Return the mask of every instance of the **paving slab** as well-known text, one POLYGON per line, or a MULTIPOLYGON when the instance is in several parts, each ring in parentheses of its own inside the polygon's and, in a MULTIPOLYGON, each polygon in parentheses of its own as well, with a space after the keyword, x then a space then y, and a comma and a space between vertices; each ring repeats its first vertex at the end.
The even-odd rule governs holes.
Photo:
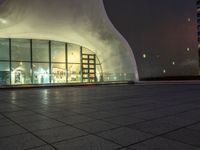
POLYGON ((81 129, 91 133, 95 133, 104 131, 119 127, 119 126, 114 124, 108 123, 100 120, 97 120, 93 121, 89 121, 84 123, 76 124, 74 126, 81 129))
POLYGON ((77 124, 89 121, 94 120, 94 119, 84 116, 80 115, 70 115, 72 116, 62 117, 57 118, 58 121, 65 122, 63 123, 74 125, 72 124, 77 124))
POLYGON ((166 133, 177 129, 181 127, 175 125, 164 122, 158 121, 159 120, 154 120, 152 121, 144 121, 144 122, 131 125, 127 126, 128 127, 132 129, 140 130, 141 131, 155 135, 158 135, 166 133))
POLYGON ((183 129, 178 130, 174 132, 166 134, 167 135, 163 135, 164 137, 174 140, 179 141, 183 143, 195 146, 200 148, 200 132, 195 130, 183 128, 183 129))
POLYGON ((90 136, 86 136, 82 137, 72 140, 60 142, 55 144, 55 148, 56 147, 60 150, 115 150, 115 149, 120 147, 121 146, 116 144, 103 139, 92 135, 88 135, 90 136))
POLYGON ((41 146, 28 149, 26 150, 55 150, 57 149, 53 147, 48 145, 43 145, 45 146, 41 146))
POLYGON ((17 125, 9 125, 7 126, 1 126, 0 129, 0 138, 6 137, 19 134, 28 132, 19 126, 17 125))
POLYGON ((28 130, 32 132, 34 131, 48 129, 57 127, 66 126, 65 124, 51 119, 47 119, 43 120, 39 120, 34 122, 24 122, 19 124, 28 130))
POLYGON ((3 126, 13 125, 14 123, 6 118, 1 118, 0 121, 0 127, 3 126))
POLYGON ((152 137, 152 135, 141 132, 136 130, 123 127, 120 128, 111 130, 100 133, 98 135, 104 138, 115 142, 124 146, 128 146, 128 145, 136 143, 142 141, 151 137, 152 137))
POLYGON ((128 116, 124 115, 126 116, 119 116, 103 119, 103 120, 111 123, 123 126, 132 124, 144 121, 143 119, 137 118, 132 116, 128 116))
POLYGON ((133 150, 199 150, 199 148, 194 147, 190 145, 185 144, 175 141, 162 138, 158 138, 160 137, 153 139, 134 145, 129 147, 133 150))
POLYGON ((22 134, 18 135, 5 138, 1 138, 0 141, 0 149, 3 150, 18 150, 27 149, 29 148, 38 146, 46 144, 44 142, 32 135, 28 133, 26 134, 22 134))
POLYGON ((46 141, 50 143, 54 143, 60 141, 69 139, 81 136, 88 134, 87 133, 72 127, 68 126, 63 126, 65 127, 60 127, 48 129, 39 131, 35 131, 34 133, 41 138, 46 141))

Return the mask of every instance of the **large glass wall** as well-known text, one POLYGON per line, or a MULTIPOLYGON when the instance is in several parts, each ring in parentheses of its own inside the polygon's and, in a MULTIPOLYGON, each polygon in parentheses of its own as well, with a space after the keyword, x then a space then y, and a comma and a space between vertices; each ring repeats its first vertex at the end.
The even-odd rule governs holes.
POLYGON ((12 85, 35 84, 44 84, 67 83, 72 83, 83 82, 83 72, 82 74, 84 64, 81 64, 85 62, 89 64, 96 64, 96 74, 97 82, 103 81, 102 78, 102 72, 101 65, 96 56, 96 60, 82 60, 82 55, 85 54, 91 55, 96 54, 88 49, 82 47, 78 45, 68 43, 52 41, 42 40, 20 39, 0 39, 0 85, 12 85))

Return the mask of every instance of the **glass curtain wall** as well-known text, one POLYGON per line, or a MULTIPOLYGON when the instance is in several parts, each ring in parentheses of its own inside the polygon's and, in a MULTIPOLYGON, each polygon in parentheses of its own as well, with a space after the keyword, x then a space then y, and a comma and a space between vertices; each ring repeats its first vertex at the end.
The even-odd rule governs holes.
MULTIPOLYGON (((70 83, 83 82, 82 77, 81 62, 81 54, 96 54, 88 49, 80 47, 79 45, 61 42, 42 40, 20 39, 4 39, 0 38, 0 85, 12 85, 35 84, 39 84, 70 83)), ((96 70, 97 82, 103 81, 102 71, 101 64, 96 56, 96 70)))

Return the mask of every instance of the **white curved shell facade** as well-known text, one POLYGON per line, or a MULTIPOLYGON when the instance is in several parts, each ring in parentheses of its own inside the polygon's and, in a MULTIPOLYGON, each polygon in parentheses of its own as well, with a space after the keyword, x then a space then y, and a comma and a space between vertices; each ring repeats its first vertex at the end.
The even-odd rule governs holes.
POLYGON ((103 0, 6 0, 0 7, 0 38, 13 38, 51 40, 72 43, 86 47, 91 50, 95 52, 98 57, 102 67, 103 73, 118 74, 133 74, 128 80, 137 81, 138 79, 138 75, 137 68, 134 56, 132 51, 130 47, 124 38, 117 31, 111 23, 108 18, 104 9, 103 0))

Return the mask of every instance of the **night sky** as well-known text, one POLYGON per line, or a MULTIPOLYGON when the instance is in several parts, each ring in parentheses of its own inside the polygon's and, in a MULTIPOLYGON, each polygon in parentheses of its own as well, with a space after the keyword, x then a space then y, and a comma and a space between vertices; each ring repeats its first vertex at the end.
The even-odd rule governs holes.
POLYGON ((125 0, 121 1, 111 0, 103 0, 108 14, 114 25, 126 39, 132 47, 137 63, 140 77, 147 77, 187 75, 194 75, 198 73, 198 62, 197 39, 196 14, 196 0, 125 0))
MULTIPOLYGON (((109 17, 114 25, 118 30, 125 38, 128 42, 132 48, 135 56, 139 72, 140 78, 151 77, 181 75, 196 75, 198 72, 198 62, 197 39, 196 16, 196 0, 118 0, 104 0, 105 7, 107 11, 109 17)), ((0 4, 4 1, 0 0, 0 4)))

